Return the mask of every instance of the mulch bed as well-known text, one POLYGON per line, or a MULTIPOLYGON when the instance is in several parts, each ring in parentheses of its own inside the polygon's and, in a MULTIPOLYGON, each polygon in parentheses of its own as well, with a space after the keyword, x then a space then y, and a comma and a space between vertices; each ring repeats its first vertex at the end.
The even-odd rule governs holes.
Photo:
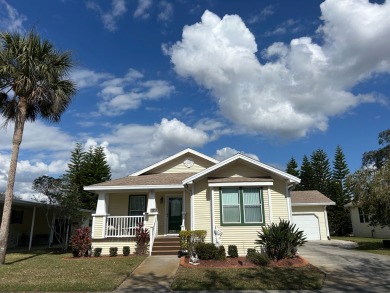
MULTIPOLYGON (((200 260, 199 265, 195 265, 189 264, 189 260, 183 256, 181 259, 181 266, 185 267, 198 268, 255 268, 259 266, 252 263, 244 257, 232 258, 227 257, 225 261, 213 260, 200 260)), ((300 267, 308 265, 308 261, 303 258, 299 256, 295 258, 285 259, 277 261, 272 261, 267 267, 300 267)))

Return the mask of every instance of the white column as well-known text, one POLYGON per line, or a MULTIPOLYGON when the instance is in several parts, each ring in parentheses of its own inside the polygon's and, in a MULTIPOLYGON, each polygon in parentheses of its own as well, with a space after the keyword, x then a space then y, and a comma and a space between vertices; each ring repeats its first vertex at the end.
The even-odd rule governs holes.
POLYGON ((288 211, 288 219, 291 223, 292 221, 292 216, 291 199, 290 192, 288 184, 288 180, 286 180, 286 196, 288 211))
POLYGON ((31 223, 30 236, 29 243, 29 247, 28 249, 30 252, 32 245, 33 234, 35 222, 36 211, 36 208, 34 205, 32 219, 31 223))
POLYGON ((108 214, 109 196, 105 193, 99 193, 98 198, 97 206, 96 211, 96 215, 106 215, 108 214))
POLYGON ((155 191, 156 190, 149 190, 148 203, 147 207, 148 206, 147 210, 149 214, 152 211, 150 210, 155 210, 156 208, 155 191))
POLYGON ((195 230, 195 224, 194 207, 194 184, 192 184, 192 191, 190 201, 191 222, 191 230, 195 230))
POLYGON ((325 218, 326 232, 328 240, 330 240, 330 236, 329 227, 327 213, 327 206, 324 206, 324 214, 325 218))
POLYGON ((186 203, 185 194, 186 194, 185 190, 183 190, 182 201, 182 222, 181 229, 182 231, 185 230, 185 220, 186 212, 185 207, 186 203))

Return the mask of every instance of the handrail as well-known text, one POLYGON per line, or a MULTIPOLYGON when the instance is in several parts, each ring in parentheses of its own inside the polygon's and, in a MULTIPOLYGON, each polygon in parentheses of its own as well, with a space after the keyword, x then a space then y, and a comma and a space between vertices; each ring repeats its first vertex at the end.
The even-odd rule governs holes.
POLYGON ((156 215, 154 218, 153 224, 151 228, 150 238, 149 255, 153 254, 152 253, 153 246, 156 235, 158 235, 158 218, 156 215))
POLYGON ((105 237, 135 237, 137 225, 141 222, 144 222, 144 216, 108 216, 106 219, 105 237))

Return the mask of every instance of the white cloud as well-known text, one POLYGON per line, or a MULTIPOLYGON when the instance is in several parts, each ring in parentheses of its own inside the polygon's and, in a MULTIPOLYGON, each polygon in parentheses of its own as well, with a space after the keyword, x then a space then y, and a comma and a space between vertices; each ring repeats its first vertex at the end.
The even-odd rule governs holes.
POLYGON ((87 8, 91 9, 97 12, 100 16, 104 26, 107 30, 111 31, 115 31, 117 28, 117 19, 126 13, 127 9, 125 0, 112 0, 111 7, 112 8, 108 11, 104 11, 99 4, 98 4, 94 1, 87 1, 86 4, 87 8))
POLYGON ((76 84, 79 90, 80 89, 96 86, 97 85, 102 81, 112 77, 112 75, 105 73, 94 72, 94 71, 84 68, 75 68, 71 73, 71 78, 76 84))
POLYGON ((171 20, 173 16, 173 5, 170 3, 166 1, 160 1, 159 6, 161 10, 159 14, 158 15, 158 20, 165 22, 171 20))
POLYGON ((148 11, 151 8, 152 4, 152 0, 138 0, 138 4, 136 9, 133 14, 134 18, 140 18, 145 19, 149 17, 150 15, 148 11))
POLYGON ((23 24, 26 20, 27 22, 27 17, 25 15, 21 14, 5 0, 0 0, 0 31, 19 32, 24 32, 24 28, 23 24))
POLYGON ((239 153, 240 153, 256 160, 260 160, 259 159, 257 155, 243 152, 237 150, 229 147, 224 147, 224 148, 217 150, 215 156, 214 154, 214 158, 220 161, 224 160, 233 156, 239 153))
POLYGON ((222 18, 206 10, 199 23, 183 27, 183 39, 164 51, 170 55, 174 69, 178 75, 194 79, 201 86, 209 90, 215 98, 222 115, 243 131, 279 137, 284 139, 302 137, 315 130, 326 131, 329 118, 343 113, 363 102, 374 101, 374 94, 354 94, 350 91, 352 87, 377 73, 390 73, 390 17, 390 1, 380 5, 370 3, 365 0, 327 0, 321 4, 323 25, 318 30, 323 39, 323 43, 317 45, 309 36, 291 40, 290 44, 276 43, 265 49, 263 55, 268 61, 262 65, 256 56, 257 45, 254 37, 238 15, 227 15, 222 18))
POLYGON ((267 18, 275 13, 274 9, 276 8, 272 5, 268 5, 260 11, 260 13, 253 15, 249 18, 248 23, 254 24, 255 23, 266 20, 267 18))

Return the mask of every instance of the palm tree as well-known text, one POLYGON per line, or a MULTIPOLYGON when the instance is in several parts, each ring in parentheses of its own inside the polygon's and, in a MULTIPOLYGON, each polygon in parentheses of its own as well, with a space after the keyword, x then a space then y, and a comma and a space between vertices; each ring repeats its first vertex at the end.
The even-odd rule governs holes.
POLYGON ((10 122, 14 123, 12 151, 0 230, 0 263, 4 265, 8 239, 13 193, 19 149, 22 141, 24 126, 26 121, 33 122, 39 117, 52 122, 58 122, 70 103, 72 98, 76 91, 76 86, 71 80, 67 79, 68 73, 72 66, 71 55, 67 52, 62 53, 55 50, 52 44, 45 40, 41 40, 39 36, 33 32, 23 35, 5 32, 0 34, 0 93, 0 112, 4 121, 3 127, 7 126, 10 122))

